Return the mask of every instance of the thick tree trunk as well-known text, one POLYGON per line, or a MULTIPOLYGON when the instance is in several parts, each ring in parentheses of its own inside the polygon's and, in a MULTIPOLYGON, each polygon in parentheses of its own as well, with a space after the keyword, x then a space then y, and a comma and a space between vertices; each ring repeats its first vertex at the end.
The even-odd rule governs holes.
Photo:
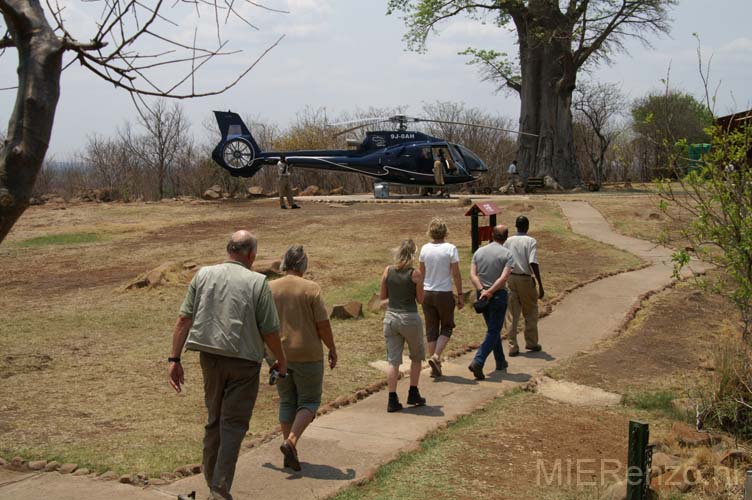
POLYGON ((571 63, 572 53, 568 38, 566 25, 562 29, 561 21, 547 16, 543 18, 526 18, 524 26, 517 25, 520 47, 521 91, 520 131, 535 135, 520 135, 518 141, 518 160, 523 178, 550 175, 567 189, 580 184, 580 175, 575 153, 571 106, 573 93, 575 86, 576 70, 571 63))
POLYGON ((42 166, 49 143, 56 108, 59 96, 59 84, 62 65, 63 45, 45 19, 42 7, 38 0, 0 0, 0 9, 17 50, 19 59, 17 99, 9 121, 6 142, 0 154, 0 242, 4 239, 13 225, 28 206, 34 182, 42 166))

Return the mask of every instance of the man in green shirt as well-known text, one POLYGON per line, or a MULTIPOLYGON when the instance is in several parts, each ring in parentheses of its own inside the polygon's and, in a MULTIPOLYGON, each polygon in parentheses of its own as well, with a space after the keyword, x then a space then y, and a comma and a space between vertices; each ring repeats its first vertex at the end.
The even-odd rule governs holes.
POLYGON ((266 345, 277 360, 274 366, 282 377, 287 376, 287 365, 279 335, 279 320, 272 295, 264 275, 249 270, 257 254, 257 240, 249 231, 241 230, 234 233, 227 245, 228 260, 221 264, 203 267, 193 278, 181 308, 174 332, 168 375, 170 385, 179 393, 184 382, 184 372, 179 358, 183 349, 199 351, 208 417, 205 432, 202 464, 211 499, 232 500, 230 490, 241 443, 247 431, 258 391, 260 367, 266 345))

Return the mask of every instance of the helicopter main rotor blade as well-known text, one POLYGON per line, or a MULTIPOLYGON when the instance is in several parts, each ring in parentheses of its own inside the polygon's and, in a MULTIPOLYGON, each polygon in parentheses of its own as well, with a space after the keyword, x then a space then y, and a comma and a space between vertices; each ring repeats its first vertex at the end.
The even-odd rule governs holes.
POLYGON ((497 127, 490 126, 463 122, 448 121, 428 119, 416 118, 415 121, 425 122, 445 124, 467 126, 486 129, 493 130, 503 131, 520 135, 525 135, 537 137, 539 136, 535 134, 497 127))
POLYGON ((377 120, 379 121, 375 121, 361 124, 344 130, 336 133, 337 134, 333 134, 333 137, 337 137, 346 133, 366 127, 371 125, 375 125, 381 123, 387 122, 390 120, 377 120))
POLYGON ((326 125, 330 127, 344 126, 353 124, 357 123, 361 123, 376 121, 385 121, 390 119, 390 117, 370 117, 366 118, 363 118, 334 123, 328 124, 326 125))

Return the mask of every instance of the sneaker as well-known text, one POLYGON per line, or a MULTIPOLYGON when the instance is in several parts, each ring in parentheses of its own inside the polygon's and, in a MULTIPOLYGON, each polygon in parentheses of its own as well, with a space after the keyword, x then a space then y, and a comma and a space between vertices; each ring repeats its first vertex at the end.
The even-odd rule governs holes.
POLYGON ((397 400, 394 400, 390 398, 387 408, 387 412, 391 413, 399 411, 403 409, 403 405, 397 400))
POLYGON ((519 349, 517 348, 510 349, 510 350, 508 354, 509 357, 515 357, 519 355, 519 349))
POLYGON ((475 379, 478 380, 483 380, 486 378, 482 370, 482 367, 477 364, 474 362, 468 366, 469 372, 470 370, 473 374, 475 379))
POLYGON ((526 346, 526 350, 532 352, 539 352, 542 350, 542 346, 540 345, 535 345, 537 346, 527 347, 526 346))
POLYGON ((280 208, 283 209, 287 209, 287 206, 285 205, 281 205, 280 208))
POLYGON ((300 205, 294 204, 290 207, 293 209, 299 209, 302 207, 298 206, 300 205))
POLYGON ((426 399, 420 395, 419 391, 416 386, 415 390, 411 387, 409 391, 407 400, 407 404, 411 405, 420 406, 424 406, 426 403, 426 399))
POLYGON ((301 471, 301 466, 297 456, 297 452, 294 446, 286 439, 280 447, 280 450, 283 454, 290 468, 296 471, 301 471))
POLYGON ((438 377, 442 376, 441 360, 438 356, 434 355, 428 360, 428 363, 431 368, 431 377, 438 377))

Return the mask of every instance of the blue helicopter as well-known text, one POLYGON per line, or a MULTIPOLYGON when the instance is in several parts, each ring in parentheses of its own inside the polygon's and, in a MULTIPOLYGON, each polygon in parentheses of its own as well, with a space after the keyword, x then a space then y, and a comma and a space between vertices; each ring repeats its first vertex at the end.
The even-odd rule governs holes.
POLYGON ((252 177, 265 165, 275 165, 283 155, 289 165, 302 168, 363 174, 383 183, 437 187, 434 174, 434 163, 438 158, 444 166, 444 185, 469 183, 478 179, 488 168, 478 156, 466 147, 414 131, 407 131, 407 123, 424 122, 446 123, 516 132, 493 127, 410 117, 403 115, 336 124, 342 125, 360 122, 357 126, 346 129, 334 135, 341 135, 365 127, 383 123, 397 124, 396 130, 386 131, 368 131, 362 141, 348 139, 347 143, 352 149, 338 150, 262 151, 239 115, 233 112, 214 111, 221 134, 221 139, 212 152, 212 159, 233 176, 252 177))

